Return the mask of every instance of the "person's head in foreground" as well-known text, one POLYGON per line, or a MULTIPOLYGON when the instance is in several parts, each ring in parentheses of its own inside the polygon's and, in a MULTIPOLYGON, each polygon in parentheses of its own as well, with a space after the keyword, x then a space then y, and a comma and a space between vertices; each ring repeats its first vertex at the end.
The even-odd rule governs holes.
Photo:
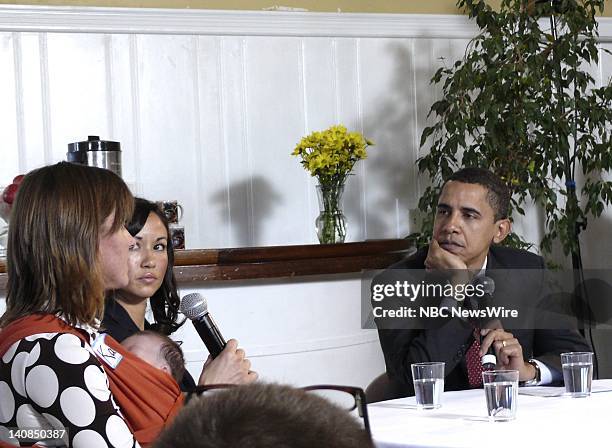
POLYGON ((178 383, 183 376, 185 369, 185 363, 182 351, 178 344, 165 335, 152 331, 146 330, 135 334, 125 339, 122 344, 125 348, 151 365, 170 374, 178 383))
POLYGON ((194 447, 203 448, 234 448, 238 447, 263 448, 373 448, 373 444, 365 431, 356 420, 346 411, 313 393, 283 385, 258 383, 250 385, 234 387, 218 391, 209 392, 190 401, 166 430, 161 435, 153 447, 162 448, 194 447))
POLYGON ((427 268, 448 269, 480 269, 487 255, 490 245, 502 242, 511 231, 511 223, 508 217, 510 198, 509 190, 502 180, 491 171, 481 168, 463 168, 449 177, 443 187, 438 202, 434 223, 433 238, 426 263, 427 268))

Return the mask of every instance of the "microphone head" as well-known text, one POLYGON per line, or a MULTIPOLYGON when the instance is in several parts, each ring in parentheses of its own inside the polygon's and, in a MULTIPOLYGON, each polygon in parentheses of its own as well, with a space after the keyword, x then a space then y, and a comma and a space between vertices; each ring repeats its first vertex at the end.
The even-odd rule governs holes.
POLYGON ((492 296, 495 290, 495 283, 493 279, 489 277, 482 275, 484 276, 479 276, 474 279, 474 284, 477 285, 482 285, 485 295, 487 295, 492 296))
POLYGON ((188 294, 182 298, 179 308, 180 312, 184 314, 188 318, 192 320, 197 319, 203 316, 208 313, 207 302, 205 298, 199 293, 192 293, 188 294))

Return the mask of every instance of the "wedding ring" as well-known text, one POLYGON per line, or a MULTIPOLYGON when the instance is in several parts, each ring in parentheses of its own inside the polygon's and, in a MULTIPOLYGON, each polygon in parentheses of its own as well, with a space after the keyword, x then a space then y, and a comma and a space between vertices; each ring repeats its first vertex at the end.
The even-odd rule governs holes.
POLYGON ((502 347, 506 348, 504 347, 506 347, 506 342, 504 339, 502 342, 502 347))

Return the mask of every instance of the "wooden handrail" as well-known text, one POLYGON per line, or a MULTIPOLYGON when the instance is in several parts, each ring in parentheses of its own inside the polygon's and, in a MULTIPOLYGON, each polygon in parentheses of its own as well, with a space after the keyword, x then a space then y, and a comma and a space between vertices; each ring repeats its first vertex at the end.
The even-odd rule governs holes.
MULTIPOLYGON (((371 240, 363 242, 323 245, 304 245, 278 246, 180 250, 175 252, 175 274, 179 283, 269 278, 282 278, 309 275, 332 274, 358 272, 371 269, 382 269, 403 258, 414 250, 413 244, 404 238, 390 240, 371 240)), ((0 259, 0 290, 5 290, 7 279, 5 261, 0 259)))

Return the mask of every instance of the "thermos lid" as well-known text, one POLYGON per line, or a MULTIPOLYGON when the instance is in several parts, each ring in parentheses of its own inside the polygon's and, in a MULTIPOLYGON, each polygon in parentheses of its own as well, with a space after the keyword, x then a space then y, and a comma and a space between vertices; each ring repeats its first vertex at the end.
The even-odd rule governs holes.
POLYGON ((100 140, 99 136, 88 136, 88 140, 79 142, 69 143, 68 146, 68 152, 71 153, 77 152, 96 151, 121 151, 119 142, 113 141, 100 140))

